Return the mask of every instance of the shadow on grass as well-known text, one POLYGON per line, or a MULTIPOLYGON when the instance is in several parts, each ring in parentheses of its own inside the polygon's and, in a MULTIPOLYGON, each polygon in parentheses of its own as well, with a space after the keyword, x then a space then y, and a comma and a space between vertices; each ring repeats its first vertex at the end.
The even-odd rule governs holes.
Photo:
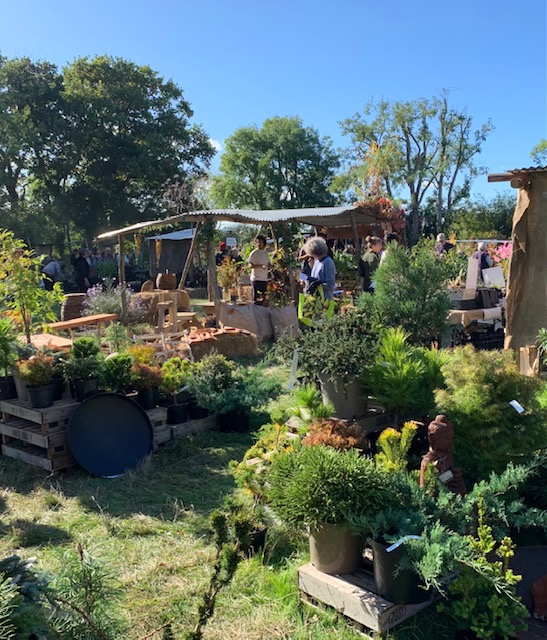
POLYGON ((59 528, 54 526, 38 524, 24 519, 17 519, 2 527, 2 535, 9 534, 14 538, 14 543, 20 547, 35 547, 57 545, 61 545, 72 539, 71 535, 65 531, 59 528))

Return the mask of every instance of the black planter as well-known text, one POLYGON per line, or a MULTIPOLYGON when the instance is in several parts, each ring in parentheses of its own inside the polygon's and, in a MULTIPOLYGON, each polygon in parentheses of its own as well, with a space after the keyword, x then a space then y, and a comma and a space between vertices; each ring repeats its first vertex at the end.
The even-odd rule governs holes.
POLYGON ((17 392, 13 376, 0 377, 0 400, 7 400, 12 399, 17 397, 17 392))
POLYGON ((388 545, 372 540, 374 578, 376 593, 394 604, 417 604, 428 600, 431 596, 430 592, 420 588, 418 575, 410 569, 402 569, 395 575, 398 567, 405 554, 404 543, 391 552, 387 552, 388 545))
POLYGON ((71 379, 71 389, 75 397, 78 402, 83 402, 87 398, 99 392, 99 378, 93 378, 91 379, 71 379))
POLYGON ((189 408, 188 403, 181 403, 183 404, 171 405, 167 406, 167 422, 170 424, 180 424, 186 422, 188 419, 188 412, 189 408))
POLYGON ((206 418, 209 414, 208 410, 201 407, 194 401, 189 403, 189 418, 193 420, 206 418))
POLYGON ((217 415, 217 423, 220 431, 225 432, 230 432, 245 433, 250 431, 250 417, 248 412, 237 410, 217 415))
POLYGON ((47 385, 33 386, 27 386, 26 388, 28 392, 30 404, 32 408, 45 408, 50 406, 53 404, 54 390, 54 385, 52 383, 47 385))
POLYGON ((58 375, 53 377, 53 382, 54 392, 53 390, 54 397, 54 401, 61 400, 63 396, 65 385, 62 376, 58 375))
POLYGON ((248 557, 252 557, 256 553, 260 552, 264 549, 265 545, 267 531, 267 527, 265 526, 258 527, 252 530, 249 534, 248 540, 242 548, 243 553, 248 557))
POLYGON ((156 400, 155 393, 153 389, 148 389, 139 391, 136 397, 136 401, 143 409, 148 410, 154 409, 156 405, 156 400))

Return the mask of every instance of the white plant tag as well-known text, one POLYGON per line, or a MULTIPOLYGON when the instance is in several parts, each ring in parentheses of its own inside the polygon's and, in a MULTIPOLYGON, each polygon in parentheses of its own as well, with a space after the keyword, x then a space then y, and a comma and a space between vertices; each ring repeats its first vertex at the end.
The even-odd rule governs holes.
POLYGON ((524 413, 525 410, 519 402, 515 400, 513 400, 508 403, 515 409, 516 412, 520 414, 524 413))

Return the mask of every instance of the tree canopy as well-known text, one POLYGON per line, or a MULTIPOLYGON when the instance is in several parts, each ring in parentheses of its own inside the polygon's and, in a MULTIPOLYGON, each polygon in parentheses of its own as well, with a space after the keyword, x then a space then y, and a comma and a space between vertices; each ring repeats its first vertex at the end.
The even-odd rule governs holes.
POLYGON ((351 139, 349 181, 358 197, 366 199, 370 195, 387 195, 390 199, 402 194, 408 202, 409 220, 408 236, 415 244, 421 231, 423 219, 421 209, 425 196, 435 194, 437 230, 441 228, 456 202, 468 194, 472 179, 482 170, 473 163, 492 127, 489 122, 473 131, 472 118, 465 111, 449 106, 449 94, 445 91, 439 97, 402 102, 373 101, 366 105, 363 114, 358 114, 341 122, 343 133, 351 139))
POLYGON ((299 117, 274 117, 265 121, 261 128, 254 126, 239 128, 226 141, 226 150, 221 159, 220 174, 213 180, 212 197, 216 204, 221 207, 264 209, 295 208, 332 205, 335 199, 329 188, 340 161, 328 138, 321 138, 315 129, 304 126, 299 117))
POLYGON ((129 224, 149 217, 160 216, 167 205, 162 197, 164 183, 174 176, 188 184, 204 175, 214 151, 202 127, 189 123, 193 113, 180 88, 171 81, 166 81, 150 68, 119 58, 100 56, 92 59, 79 58, 59 72, 55 66, 45 62, 33 62, 27 58, 10 60, 0 57, 0 206, 11 226, 20 232, 25 222, 43 231, 48 222, 62 234, 68 235, 71 228, 81 229, 89 239, 104 226, 129 224))

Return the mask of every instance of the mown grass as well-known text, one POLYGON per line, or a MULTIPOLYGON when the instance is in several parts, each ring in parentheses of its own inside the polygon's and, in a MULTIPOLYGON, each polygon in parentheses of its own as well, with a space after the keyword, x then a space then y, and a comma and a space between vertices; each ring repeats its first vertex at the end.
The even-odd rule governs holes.
MULTIPOLYGON (((58 477, 45 477, 43 472, 0 456, 0 500, 1 516, 0 558, 16 552, 23 557, 36 557, 39 568, 54 572, 63 560, 63 553, 81 543, 96 557, 102 560, 117 577, 123 590, 122 604, 130 632, 128 640, 141 638, 167 620, 174 619, 173 634, 178 637, 193 626, 199 595, 208 582, 214 550, 207 529, 207 517, 235 487, 227 465, 231 459, 240 459, 252 441, 252 436, 211 432, 201 437, 171 444, 154 454, 138 469, 116 479, 95 478, 80 470, 74 470, 58 477)), ((362 637, 333 612, 319 612, 299 603, 296 576, 297 568, 308 560, 305 542, 291 540, 281 532, 272 532, 264 554, 242 562, 231 585, 220 595, 215 616, 207 628, 205 637, 218 640, 283 638, 299 640, 307 638, 348 640, 362 637)), ((422 624, 419 618, 397 631, 396 639, 441 638, 430 623, 422 624)))

